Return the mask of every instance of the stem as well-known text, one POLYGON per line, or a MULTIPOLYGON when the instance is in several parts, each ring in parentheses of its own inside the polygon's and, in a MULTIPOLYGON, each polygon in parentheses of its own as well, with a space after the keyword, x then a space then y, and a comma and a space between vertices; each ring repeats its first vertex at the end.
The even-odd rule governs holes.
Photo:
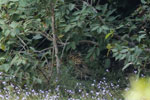
POLYGON ((54 50, 55 52, 56 62, 57 74, 59 74, 60 63, 60 59, 58 55, 58 49, 56 36, 55 23, 55 14, 54 7, 54 3, 51 3, 51 21, 52 21, 51 25, 52 29, 53 41, 54 50))

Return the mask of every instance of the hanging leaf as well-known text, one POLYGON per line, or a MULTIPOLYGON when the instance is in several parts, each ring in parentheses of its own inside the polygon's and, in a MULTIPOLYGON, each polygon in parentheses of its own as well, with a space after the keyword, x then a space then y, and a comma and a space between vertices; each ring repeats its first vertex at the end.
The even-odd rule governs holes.
POLYGON ((127 64, 122 68, 122 72, 123 71, 131 65, 134 64, 132 62, 127 64))
POLYGON ((39 34, 36 35, 32 37, 34 38, 31 38, 37 40, 42 38, 43 37, 39 34))
POLYGON ((110 50, 114 47, 110 44, 107 44, 106 48, 109 50, 110 50))
POLYGON ((141 0, 141 3, 146 4, 147 2, 145 0, 141 0))
POLYGON ((64 37, 64 36, 65 35, 61 34, 59 35, 58 36, 59 40, 60 39, 64 37))
POLYGON ((0 70, 3 71, 8 72, 8 71, 10 68, 11 67, 10 64, 3 64, 0 66, 0 70))
POLYGON ((107 30, 109 30, 108 26, 104 25, 103 24, 102 29, 107 30))
POLYGON ((72 11, 75 7, 75 5, 73 4, 69 4, 69 10, 72 11))
POLYGON ((106 48, 108 49, 107 53, 107 57, 108 56, 112 48, 113 48, 111 44, 107 44, 106 48))
POLYGON ((5 45, 1 44, 0 45, 0 49, 4 51, 6 50, 6 49, 5 45))
POLYGON ((139 41, 140 43, 142 39, 145 38, 146 34, 143 34, 141 35, 137 38, 138 43, 139 41))
POLYGON ((66 32, 71 31, 69 30, 73 27, 70 25, 68 25, 66 26, 64 31, 66 32))
POLYGON ((86 58, 90 58, 92 56, 95 49, 95 48, 95 47, 88 50, 88 54, 87 54, 86 58))
POLYGON ((110 34, 109 32, 105 37, 105 39, 106 39, 111 36, 112 37, 114 33, 114 30, 110 30, 110 34))
POLYGON ((105 68, 109 68, 111 64, 111 63, 110 59, 106 59, 105 62, 104 66, 105 68))
POLYGON ((76 46, 75 42, 72 42, 71 45, 72 49, 75 50, 76 46))

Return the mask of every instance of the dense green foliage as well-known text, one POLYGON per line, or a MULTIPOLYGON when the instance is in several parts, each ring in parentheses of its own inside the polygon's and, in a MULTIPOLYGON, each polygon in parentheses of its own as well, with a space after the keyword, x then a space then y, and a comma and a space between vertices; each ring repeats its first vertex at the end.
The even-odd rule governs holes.
POLYGON ((61 84, 71 84, 66 82, 68 80, 75 80, 79 79, 84 80, 91 80, 93 79, 100 80, 101 77, 105 76, 116 77, 123 73, 121 70, 126 70, 128 74, 132 69, 137 69, 139 75, 141 71, 146 74, 149 70, 150 48, 149 42, 150 32, 149 28, 150 26, 150 0, 136 0, 132 1, 128 0, 0 0, 0 50, 0 71, 4 73, 2 73, 2 80, 18 85, 24 86, 25 84, 31 87, 41 86, 45 84, 50 84, 54 86, 56 85, 55 79, 61 80, 61 84), (110 74, 105 72, 106 69, 110 71, 110 74), (116 75, 115 71, 119 72, 116 75))

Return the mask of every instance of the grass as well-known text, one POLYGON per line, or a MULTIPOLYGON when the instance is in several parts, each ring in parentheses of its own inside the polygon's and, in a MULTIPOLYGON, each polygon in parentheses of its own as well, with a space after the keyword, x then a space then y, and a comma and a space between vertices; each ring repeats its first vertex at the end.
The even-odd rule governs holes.
POLYGON ((83 83, 79 83, 77 82, 73 89, 68 89, 67 86, 61 85, 57 85, 54 90, 49 90, 45 91, 41 90, 36 91, 32 89, 33 90, 27 89, 29 88, 24 89, 20 89, 19 87, 12 85, 12 84, 3 88, 4 89, 0 91, 0 99, 3 100, 123 100, 122 94, 122 90, 120 90, 119 85, 116 85, 112 83, 108 82, 104 79, 103 80, 98 82, 94 81, 90 84, 86 85, 83 83))

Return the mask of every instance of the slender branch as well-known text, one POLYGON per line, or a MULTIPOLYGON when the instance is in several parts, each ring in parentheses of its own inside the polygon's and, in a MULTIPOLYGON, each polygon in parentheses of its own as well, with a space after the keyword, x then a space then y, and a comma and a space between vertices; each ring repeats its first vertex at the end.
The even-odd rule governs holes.
POLYGON ((98 46, 99 44, 93 41, 87 40, 82 40, 78 43, 87 43, 92 44, 98 46))
POLYGON ((37 68, 41 73, 47 81, 48 84, 49 82, 49 80, 47 76, 41 69, 37 67, 37 68))
MULTIPOLYGON (((28 31, 28 33, 32 33, 33 35, 33 33, 40 34, 46 38, 48 40, 53 42, 53 38, 48 35, 47 34, 43 32, 37 31, 33 32, 35 31, 28 31)), ((58 41, 56 42, 61 45, 65 45, 67 43, 65 43, 58 41)), ((49 34, 50 34, 50 33, 49 32, 49 34)))
POLYGON ((52 23, 51 24, 52 30, 53 40, 53 44, 55 52, 56 62, 57 74, 59 74, 59 69, 61 65, 60 64, 60 59, 58 55, 58 49, 56 37, 55 23, 55 14, 54 7, 54 3, 51 3, 50 7, 51 5, 51 19, 52 23))
POLYGON ((65 49, 67 45, 67 43, 70 38, 70 37, 69 35, 65 42, 65 44, 62 51, 61 58, 61 60, 64 54, 65 49))
POLYGON ((50 41, 54 41, 53 40, 49 35, 46 35, 48 34, 43 32, 37 31, 28 31, 28 33, 33 33, 40 34, 46 38, 50 41))
POLYGON ((98 0, 97 4, 96 5, 100 4, 100 1, 102 0, 98 0))
POLYGON ((19 40, 20 40, 23 45, 23 49, 26 50, 27 44, 17 35, 16 35, 19 40))

